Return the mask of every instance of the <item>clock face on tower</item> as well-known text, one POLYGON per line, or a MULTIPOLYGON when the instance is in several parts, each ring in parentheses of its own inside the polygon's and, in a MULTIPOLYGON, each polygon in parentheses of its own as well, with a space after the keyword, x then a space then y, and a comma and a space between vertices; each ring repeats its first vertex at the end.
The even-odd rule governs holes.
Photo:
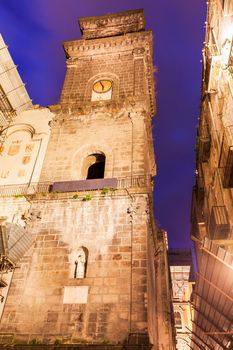
POLYGON ((96 81, 93 85, 92 92, 92 101, 106 100, 110 100, 112 97, 112 81, 105 79, 104 79, 96 81))
POLYGON ((100 80, 95 83, 94 82, 93 89, 94 91, 98 93, 104 93, 110 90, 112 86, 112 82, 108 80, 100 80))

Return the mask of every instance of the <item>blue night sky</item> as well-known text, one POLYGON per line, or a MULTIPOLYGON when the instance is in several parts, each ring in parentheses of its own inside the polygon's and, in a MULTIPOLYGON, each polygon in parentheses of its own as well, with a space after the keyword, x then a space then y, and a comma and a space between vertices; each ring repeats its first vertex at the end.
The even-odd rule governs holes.
POLYGON ((0 0, 0 31, 9 47, 10 52, 29 93, 34 103, 44 106, 58 102, 65 74, 65 58, 62 47, 62 42, 81 38, 76 18, 80 17, 100 15, 140 8, 144 8, 146 21, 146 29, 154 31, 154 63, 157 68, 156 77, 157 115, 154 119, 154 135, 158 174, 155 179, 155 214, 157 221, 161 227, 168 231, 170 247, 191 247, 189 224, 192 187, 194 183, 195 161, 195 140, 197 120, 199 112, 201 81, 201 53, 205 33, 204 24, 206 16, 206 1, 200 0, 101 0, 0 0))

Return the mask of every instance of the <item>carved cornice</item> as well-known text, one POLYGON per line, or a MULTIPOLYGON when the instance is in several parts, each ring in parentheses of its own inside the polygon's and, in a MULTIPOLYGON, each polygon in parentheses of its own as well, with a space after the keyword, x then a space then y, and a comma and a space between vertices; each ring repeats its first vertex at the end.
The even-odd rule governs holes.
POLYGON ((79 19, 79 23, 80 29, 84 39, 90 39, 108 37, 123 34, 140 31, 144 30, 145 26, 144 14, 142 9, 136 10, 102 16, 94 17, 87 17, 79 19))
POLYGON ((147 46, 152 44, 150 38, 152 35, 151 31, 144 32, 140 32, 127 34, 123 36, 90 40, 76 40, 72 41, 64 42, 63 47, 67 58, 70 59, 90 59, 90 56, 104 53, 105 54, 121 53, 127 51, 132 51, 133 49, 147 46))

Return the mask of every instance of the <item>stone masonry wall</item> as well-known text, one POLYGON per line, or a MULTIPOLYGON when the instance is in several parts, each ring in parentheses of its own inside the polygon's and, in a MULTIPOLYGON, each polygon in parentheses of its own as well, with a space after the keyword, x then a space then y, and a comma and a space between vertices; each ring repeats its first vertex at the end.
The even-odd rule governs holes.
POLYGON ((79 40, 67 42, 63 45, 68 58, 67 63, 67 70, 60 101, 63 104, 67 103, 71 104, 76 103, 90 102, 93 82, 99 79, 110 79, 113 83, 113 100, 129 98, 130 96, 147 95, 152 92, 149 88, 151 83, 148 80, 148 70, 150 67, 152 34, 149 32, 142 32, 140 33, 132 33, 119 37, 105 38, 90 40, 79 40))
POLYGON ((28 229, 35 237, 35 244, 20 262, 19 267, 15 270, 0 327, 0 333, 7 335, 14 334, 16 339, 21 340, 39 339, 45 341, 51 341, 58 338, 70 342, 74 342, 84 339, 91 341, 123 341, 129 332, 146 331, 147 327, 147 315, 145 301, 147 278, 147 194, 128 195, 124 190, 105 195, 95 191, 91 201, 83 201, 80 193, 79 199, 68 198, 66 194, 51 194, 39 199, 31 199, 31 211, 40 211, 40 217, 28 224, 28 229), (88 256, 86 276, 83 280, 74 278, 75 263, 77 250, 81 246, 88 248, 88 256), (80 301, 72 302, 72 295, 64 299, 65 290, 72 287, 80 301), (82 299, 84 294, 87 288, 87 302, 82 299))
POLYGON ((120 57, 119 54, 112 54, 104 58, 100 55, 91 59, 89 58, 78 60, 75 67, 73 66, 68 68, 62 92, 61 103, 67 102, 70 103, 78 101, 90 101, 91 97, 92 85, 89 86, 89 80, 93 77, 98 79, 98 75, 103 76, 110 76, 115 82, 113 87, 115 91, 113 91, 114 96, 118 95, 121 99, 134 94, 134 63, 132 59, 132 54, 126 54, 120 57), (120 87, 118 81, 120 81, 120 87))
POLYGON ((50 140, 44 163, 42 170, 40 181, 57 181, 80 180, 85 178, 82 172, 84 160, 89 154, 103 152, 106 157, 105 174, 104 178, 122 177, 126 177, 146 174, 150 173, 149 164, 144 160, 149 146, 145 128, 143 111, 139 110, 138 113, 123 109, 119 112, 114 114, 107 112, 105 108, 104 111, 89 115, 77 116, 77 114, 67 115, 62 118, 62 114, 58 116, 58 121, 53 123, 50 140))
MULTIPOLYGON (((104 178, 128 178, 121 189, 72 193, 40 193, 28 195, 23 200, 25 205, 17 211, 17 221, 22 219, 21 212, 26 211, 26 228, 34 238, 34 244, 21 260, 14 272, 0 324, 0 344, 12 341, 27 342, 35 339, 51 345, 57 338, 66 343, 95 343, 104 344, 108 341, 118 347, 130 334, 128 346, 149 347, 147 334, 155 348, 167 349, 170 341, 169 319, 167 307, 169 298, 167 291, 168 285, 167 276, 168 270, 162 258, 157 258, 157 247, 162 249, 166 246, 156 247, 156 232, 153 221, 151 198, 152 184, 138 181, 131 186, 131 179, 155 175, 155 164, 151 126, 151 118, 155 112, 155 102, 152 51, 152 33, 143 30, 144 24, 138 32, 129 33, 103 38, 71 41, 63 44, 67 60, 67 71, 59 105, 49 106, 53 117, 49 142, 42 168, 39 182, 54 182, 80 180, 86 179, 86 158, 96 153, 106 155, 104 178), (92 93, 94 83, 100 80, 111 80, 110 94, 97 101, 92 93), (79 248, 86 252, 86 263, 85 278, 77 278, 76 272, 79 248)), ((125 23, 131 27, 132 23, 128 23, 127 15, 123 15, 125 23)), ((114 29, 120 24, 111 20, 114 29)), ((144 23, 143 10, 138 10, 144 23)), ((106 27, 103 32, 110 33, 106 27)))
POLYGON ((232 90, 233 83, 231 71, 231 48, 225 44, 229 41, 229 29, 233 24, 232 10, 227 6, 227 2, 211 1, 208 6, 207 27, 205 42, 205 46, 203 50, 204 60, 203 73, 201 113, 198 130, 198 136, 203 137, 206 129, 207 130, 209 139, 209 157, 203 160, 200 149, 197 149, 197 181, 199 186, 204 186, 200 189, 205 192, 203 210, 203 219, 196 219, 194 220, 205 221, 205 227, 202 222, 198 223, 198 229, 194 230, 198 238, 202 238, 206 235, 215 240, 215 242, 233 253, 233 246, 227 243, 226 239, 232 240, 233 234, 233 207, 232 202, 233 194, 233 190, 231 186, 225 188, 225 174, 231 173, 231 167, 230 163, 231 155, 230 151, 232 144, 232 126, 233 120, 232 116, 233 102, 233 97, 232 90), (214 234, 212 225, 209 224, 217 219, 217 225, 222 224, 229 225, 228 229, 223 230, 221 234, 214 234), (216 214, 217 210, 221 211, 225 214, 216 214), (213 65, 216 59, 217 64, 213 65))

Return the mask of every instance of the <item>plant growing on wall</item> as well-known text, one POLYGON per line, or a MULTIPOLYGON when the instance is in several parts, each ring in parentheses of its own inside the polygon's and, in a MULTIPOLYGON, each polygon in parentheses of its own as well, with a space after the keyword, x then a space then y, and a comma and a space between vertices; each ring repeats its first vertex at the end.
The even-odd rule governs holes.
POLYGON ((105 195, 105 194, 109 193, 110 189, 111 188, 105 187, 104 187, 101 192, 101 193, 105 195))
POLYGON ((20 194, 18 194, 13 197, 17 198, 23 198, 24 196, 20 194))
POLYGON ((83 197, 82 201, 88 201, 92 200, 92 196, 89 194, 88 194, 84 197, 83 197))

